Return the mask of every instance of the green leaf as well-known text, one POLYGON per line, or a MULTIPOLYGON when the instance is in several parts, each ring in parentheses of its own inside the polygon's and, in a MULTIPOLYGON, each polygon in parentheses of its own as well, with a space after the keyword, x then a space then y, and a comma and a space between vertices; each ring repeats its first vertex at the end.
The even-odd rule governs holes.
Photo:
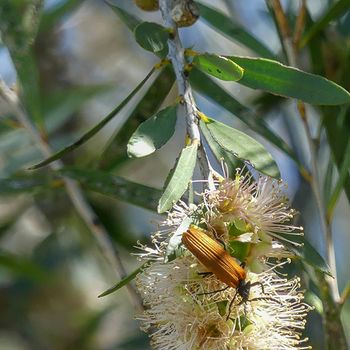
MULTIPOLYGON (((0 179, 0 195, 12 195, 21 193, 26 192, 32 192, 40 190, 44 188, 48 188, 50 187, 50 181, 48 177, 28 174, 29 175, 18 175, 7 178, 0 179)), ((51 184, 54 185, 54 181, 51 184)))
MULTIPOLYGON (((235 173, 235 169, 239 167, 242 167, 242 162, 233 155, 232 153, 228 152, 219 145, 211 135, 208 129, 204 126, 201 127, 201 131, 207 143, 214 155, 218 162, 221 162, 223 159, 228 167, 229 173, 229 174, 233 174, 235 173)), ((203 123, 202 121, 199 123, 203 123)))
POLYGON ((194 59, 192 64, 196 65, 202 71, 211 75, 219 79, 227 81, 238 81, 243 77, 244 71, 240 66, 228 59, 224 57, 213 54, 204 53, 206 54, 197 55, 194 59))
POLYGON ((242 27, 241 25, 234 22, 233 23, 234 19, 228 17, 221 12, 213 8, 207 6, 203 4, 198 4, 200 11, 201 18, 208 22, 212 27, 222 33, 227 37, 242 44, 252 50, 260 56, 268 58, 274 58, 274 54, 263 44, 242 27))
POLYGON ((280 175, 277 165, 270 154, 266 151, 264 147, 254 139, 238 130, 230 127, 224 124, 209 118, 205 121, 201 121, 200 125, 201 129, 206 127, 216 142, 227 151, 230 152, 240 159, 251 164, 255 169, 267 175, 278 178, 280 175))
POLYGON ((119 113, 132 98, 142 87, 153 73, 155 68, 153 68, 146 76, 127 97, 113 110, 104 118, 97 124, 72 144, 57 152, 48 158, 35 165, 32 166, 28 169, 34 170, 49 164, 54 161, 61 158, 66 154, 77 148, 86 142, 98 132, 111 120, 119 113))
POLYGON ((146 92, 140 101, 131 112, 124 124, 116 134, 111 137, 101 155, 100 159, 99 167, 105 170, 109 170, 113 169, 124 161, 128 159, 126 150, 126 146, 135 129, 144 121, 148 119, 158 111, 173 85, 175 80, 175 76, 170 66, 167 66, 161 71, 146 92))
POLYGON ((302 38, 300 45, 301 48, 305 46, 311 39, 321 31, 332 21, 340 17, 347 12, 350 8, 350 0, 340 0, 333 3, 319 20, 315 22, 313 26, 308 30, 302 38))
POLYGON ((266 59, 231 56, 230 58, 244 69, 244 74, 239 83, 253 89, 260 89, 278 95, 295 98, 311 104, 320 105, 338 105, 350 102, 350 93, 335 83, 323 77, 305 72, 282 64, 276 61, 266 59))
POLYGON ((99 298, 102 297, 106 296, 118 290, 129 283, 130 282, 141 272, 142 272, 144 268, 146 268, 149 263, 150 262, 145 262, 145 263, 131 273, 116 284, 99 295, 98 296, 99 298))
POLYGON ((140 184, 135 183, 118 176, 105 172, 88 169, 65 168, 58 172, 62 175, 76 180, 83 185, 84 188, 133 204, 150 210, 156 210, 157 204, 161 194, 160 190, 140 184))
MULTIPOLYGON (((324 109, 324 113, 323 124, 325 128, 329 145, 331 149, 332 155, 339 174, 342 172, 342 168, 346 155, 344 151, 347 149, 349 140, 350 130, 350 108, 343 107, 341 111, 329 107, 324 109)), ((350 203, 350 177, 348 173, 343 176, 345 176, 343 186, 345 192, 349 203, 350 203)))
POLYGON ((12 54, 12 58, 14 63, 21 88, 21 96, 24 103, 26 109, 32 119, 41 127, 43 127, 44 120, 42 111, 41 90, 40 92, 39 74, 35 56, 31 50, 27 50, 29 51, 24 55, 12 54))
POLYGON ((0 254, 0 267, 9 269, 13 273, 22 277, 29 278, 36 281, 43 281, 49 277, 48 273, 39 265, 28 259, 9 253, 1 251, 0 254))
POLYGON ((134 30, 141 22, 141 20, 135 16, 130 14, 124 10, 119 6, 115 3, 112 3, 106 0, 105 1, 105 3, 111 7, 112 9, 118 16, 127 26, 131 31, 135 31, 134 30))
POLYGON ((332 194, 329 200, 327 207, 327 212, 330 217, 331 217, 334 211, 335 207, 345 183, 349 176, 350 162, 350 138, 348 138, 347 147, 345 148, 343 161, 339 171, 339 176, 332 194))
POLYGON ((148 51, 152 52, 156 54, 161 54, 162 57, 165 57, 168 51, 167 41, 169 37, 169 34, 164 27, 156 23, 148 22, 143 22, 136 27, 134 31, 135 38, 138 44, 143 48, 148 51))
POLYGON ((191 71, 190 78, 191 85, 195 88, 195 90, 211 101, 214 102, 234 115, 253 130, 265 138, 285 153, 295 161, 300 168, 302 166, 294 153, 282 138, 281 138, 269 129, 263 118, 254 114, 252 110, 242 105, 219 85, 203 73, 196 69, 191 71))
POLYGON ((277 239, 279 235, 283 244, 292 252, 305 263, 309 264, 311 266, 317 270, 321 272, 331 276, 330 268, 323 258, 309 242, 308 242, 304 236, 292 235, 285 234, 279 233, 274 235, 277 239), (293 244, 293 242, 298 244, 299 245, 293 244))
POLYGON ((192 223, 193 221, 191 217, 185 216, 185 217, 170 238, 166 250, 166 257, 172 258, 170 257, 175 254, 178 248, 182 241, 182 237, 183 233, 187 230, 192 223))
POLYGON ((191 145, 184 148, 181 153, 174 170, 168 183, 159 201, 158 210, 159 213, 162 213, 168 210, 179 200, 186 190, 191 179, 195 168, 197 154, 198 144, 195 143, 191 145))
POLYGON ((163 146, 171 138, 174 133, 175 129, 177 115, 176 114, 176 106, 170 106, 160 111, 155 115, 144 122, 139 126, 130 139, 127 148, 128 155, 131 157, 143 157, 152 153, 163 146))
POLYGON ((79 5, 83 3, 83 0, 61 0, 57 5, 52 8, 45 10, 42 16, 39 27, 39 32, 44 33, 52 28, 61 20, 68 14, 73 12, 79 5))
POLYGON ((0 3, 0 27, 1 39, 9 49, 11 55, 24 57, 34 42, 38 27, 42 8, 44 4, 44 0, 2 0, 0 3))

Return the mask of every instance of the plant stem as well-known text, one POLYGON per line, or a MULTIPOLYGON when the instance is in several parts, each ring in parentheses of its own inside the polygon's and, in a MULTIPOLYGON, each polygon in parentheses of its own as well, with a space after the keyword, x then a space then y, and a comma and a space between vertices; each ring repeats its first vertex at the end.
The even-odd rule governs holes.
MULTIPOLYGON (((178 90, 178 92, 181 97, 181 103, 187 126, 187 131, 192 143, 196 142, 200 143, 201 138, 198 123, 197 109, 190 84, 185 73, 186 67, 186 62, 184 54, 184 48, 182 45, 179 35, 177 25, 174 21, 171 14, 173 8, 174 2, 173 0, 160 0, 159 3, 161 12, 165 26, 170 30, 170 37, 168 40, 168 46, 169 48, 168 57, 171 61, 175 73, 178 90)), ((204 178, 209 177, 209 169, 208 162, 204 148, 199 146, 198 158, 201 171, 204 178)))
MULTIPOLYGON (((328 220, 326 208, 321 190, 321 185, 318 171, 317 160, 317 148, 312 136, 308 121, 304 102, 299 101, 297 105, 300 117, 303 123, 309 148, 311 159, 311 184, 319 214, 326 247, 326 259, 330 267, 333 277, 326 276, 323 274, 318 274, 319 286, 324 307, 323 321, 324 321, 326 343, 329 350, 337 349, 342 350, 347 350, 346 339, 340 316, 341 307, 340 306, 340 299, 338 287, 335 255, 334 246, 331 228, 331 222, 328 220)), ((288 21, 281 5, 280 0, 267 0, 273 10, 286 54, 289 64, 297 68, 298 55, 297 46, 299 45, 294 45, 288 21)), ((306 4, 304 0, 301 5, 301 16, 304 16, 303 12, 305 11, 306 4)), ((297 39, 301 34, 301 29, 297 27, 297 39)), ((302 22, 297 25, 302 27, 302 22)), ((300 23, 304 20, 300 18, 300 23)))
MULTIPOLYGON (((77 182, 63 176, 64 184, 68 195, 76 210, 92 233, 95 238, 101 253, 116 273, 118 279, 122 279, 126 276, 126 272, 120 257, 119 253, 114 246, 106 230, 89 204, 77 182)), ((39 149, 44 157, 50 157, 53 153, 49 145, 40 134, 21 105, 16 93, 7 87, 5 83, 0 80, 0 97, 6 101, 12 112, 16 117, 19 122, 27 131, 36 145, 39 149)), ((127 287, 129 296, 133 304, 138 310, 142 310, 142 304, 138 295, 132 286, 128 283, 127 287)), ((50 164, 51 169, 57 171, 63 167, 62 161, 55 161, 50 164)))

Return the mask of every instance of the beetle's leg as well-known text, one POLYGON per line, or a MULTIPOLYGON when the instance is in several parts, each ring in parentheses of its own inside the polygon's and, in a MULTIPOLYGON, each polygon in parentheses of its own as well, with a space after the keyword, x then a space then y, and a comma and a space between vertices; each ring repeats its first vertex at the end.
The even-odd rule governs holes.
POLYGON ((207 295, 216 293, 224 291, 228 289, 229 287, 230 289, 230 286, 226 286, 225 288, 213 291, 196 294, 199 295, 207 295))
POLYGON ((241 262, 240 266, 243 268, 245 268, 246 264, 246 262, 241 262))
POLYGON ((236 298, 238 291, 237 289, 236 291, 233 298, 232 299, 229 305, 228 311, 228 315, 226 317, 226 321, 230 318, 231 310, 233 304, 236 298))
POLYGON ((251 284, 250 287, 257 286, 258 284, 261 288, 263 294, 265 294, 264 287, 263 283, 259 282, 255 282, 251 284))

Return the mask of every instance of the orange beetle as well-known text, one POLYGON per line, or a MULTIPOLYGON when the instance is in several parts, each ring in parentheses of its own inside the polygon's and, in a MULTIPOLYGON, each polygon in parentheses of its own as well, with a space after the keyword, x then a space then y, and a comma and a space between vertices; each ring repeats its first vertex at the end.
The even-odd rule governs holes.
POLYGON ((221 281, 228 286, 218 291, 222 291, 231 287, 236 289, 236 293, 230 303, 229 308, 229 313, 227 317, 229 319, 230 309, 238 293, 241 297, 241 301, 239 305, 248 301, 253 301, 265 299, 273 300, 279 303, 280 302, 272 298, 260 297, 249 300, 250 288, 256 285, 260 285, 264 295, 264 288, 262 282, 254 282, 246 281, 246 272, 242 266, 238 264, 234 258, 226 252, 226 250, 215 240, 210 237, 203 231, 193 226, 191 226, 187 231, 183 233, 182 242, 187 249, 212 273, 221 281))

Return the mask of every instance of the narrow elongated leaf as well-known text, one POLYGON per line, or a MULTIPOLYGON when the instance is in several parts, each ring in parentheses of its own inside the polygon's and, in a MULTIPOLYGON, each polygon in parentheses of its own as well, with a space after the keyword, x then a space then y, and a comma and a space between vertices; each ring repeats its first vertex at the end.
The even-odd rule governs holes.
POLYGON ((331 276, 330 268, 326 262, 323 258, 307 240, 305 236, 287 235, 289 234, 276 233, 275 237, 280 236, 282 239, 282 243, 293 253, 304 262, 321 272, 327 274, 331 276), (296 245, 292 243, 288 243, 288 241, 294 242, 299 245, 296 245))
MULTIPOLYGON (((324 108, 324 113, 323 124, 325 128, 329 145, 331 149, 332 154, 334 161, 339 173, 341 173, 345 158, 346 155, 344 151, 347 149, 349 140, 350 130, 350 109, 345 109, 339 113, 339 110, 335 110, 334 108, 324 108)), ((347 172, 344 176, 343 188, 346 194, 347 198, 350 204, 350 176, 347 172)))
POLYGON ((197 56, 194 58, 193 63, 195 65, 202 71, 222 80, 229 81, 238 81, 243 77, 244 71, 241 67, 230 60, 224 57, 213 54, 206 53, 197 56))
POLYGON ((30 260, 23 257, 17 256, 16 255, 4 252, 0 252, 0 267, 9 269, 13 273, 22 277, 28 278, 37 281, 42 281, 48 278, 49 276, 46 270, 45 270, 39 265, 30 260))
POLYGON ((323 77, 305 72, 282 64, 276 61, 265 59, 234 56, 228 57, 241 66, 244 70, 244 74, 239 83, 254 89, 260 89, 278 95, 295 98, 311 104, 320 105, 337 105, 350 103, 350 94, 345 89, 333 82, 323 77))
POLYGON ((135 183, 110 173, 88 169, 65 168, 59 171, 59 173, 65 176, 76 180, 83 185, 84 188, 133 204, 150 210, 155 210, 161 194, 160 190, 140 184, 135 183))
POLYGON ((175 80, 175 76, 172 69, 168 66, 163 69, 156 78, 146 92, 140 101, 135 107, 121 128, 116 134, 111 137, 100 158, 99 168, 111 170, 113 169, 124 161, 128 159, 126 150, 126 146, 131 136, 140 123, 146 120, 157 112, 173 85, 175 80))
POLYGON ((154 67, 146 76, 127 97, 113 110, 104 118, 97 124, 82 136, 76 141, 67 147, 57 152, 50 157, 39 163, 30 167, 29 169, 33 170, 44 166, 49 164, 54 161, 61 158, 66 154, 77 148, 86 142, 98 132, 111 120, 118 114, 132 98, 142 87, 153 73, 154 71, 154 67))
POLYGON ((79 5, 83 3, 83 0, 63 0, 58 3, 54 8, 46 10, 42 15, 39 27, 39 32, 44 32, 49 30, 59 21, 66 15, 73 12, 79 5))
POLYGON ((149 263, 150 262, 146 262, 127 276, 120 281, 116 284, 104 292, 97 296, 100 297, 98 298, 106 296, 114 292, 115 292, 121 288, 126 285, 134 279, 149 263))
POLYGON ((190 78, 191 85, 195 88, 195 90, 211 101, 214 102, 234 115, 253 130, 265 138, 293 159, 300 168, 302 166, 294 153, 282 138, 281 138, 268 128, 264 120, 248 108, 242 105, 219 85, 203 73, 196 69, 191 71, 190 78))
POLYGON ((179 200, 186 190, 191 179, 193 174, 196 162, 197 153, 198 145, 193 143, 192 145, 185 147, 182 151, 169 181, 160 199, 158 207, 158 212, 162 213, 168 210, 179 200))
POLYGON ((34 54, 32 50, 28 50, 28 52, 24 55, 13 53, 12 57, 20 84, 21 88, 21 96, 24 103, 25 107, 28 112, 30 116, 39 126, 39 127, 43 127, 44 123, 42 108, 41 93, 40 88, 38 67, 36 61, 34 54))
POLYGON ((200 10, 201 19, 203 18, 211 26, 218 31, 224 34, 228 38, 240 43, 252 50, 259 55, 266 58, 274 58, 274 54, 263 44, 242 27, 242 26, 234 21, 234 19, 228 17, 221 12, 213 8, 207 6, 203 4, 199 3, 198 5, 200 10))
POLYGON ((148 22, 143 22, 136 27, 134 31, 134 35, 137 42, 140 46, 146 50, 162 56, 166 56, 168 49, 167 41, 169 37, 168 33, 164 27, 156 23, 148 22))
POLYGON ((305 34, 302 39, 300 43, 300 47, 304 47, 310 40, 322 30, 332 21, 340 17, 347 12, 350 8, 350 0, 340 0, 333 3, 319 20, 317 20, 314 24, 305 34))
POLYGON ((329 216, 331 216, 335 208, 335 206, 338 200, 342 190, 344 186, 344 184, 349 176, 350 162, 350 139, 349 137, 347 146, 345 149, 343 162, 340 168, 338 181, 337 182, 334 189, 327 206, 327 211, 329 216))
POLYGON ((256 169, 267 175, 278 178, 280 176, 278 167, 269 152, 259 143, 254 139, 238 130, 219 122, 209 118, 204 121, 204 120, 200 123, 201 129, 206 127, 216 142, 227 151, 233 154, 241 160, 249 163, 256 169))
POLYGON ((111 7, 112 9, 118 16, 126 25, 131 31, 135 31, 134 30, 141 22, 141 20, 135 16, 130 14, 115 3, 111 3, 111 2, 106 0, 105 3, 111 7))
POLYGON ((52 183, 48 177, 39 176, 35 175, 34 176, 28 175, 14 176, 7 178, 0 179, 0 195, 12 195, 27 192, 31 192, 49 188, 50 186, 54 185, 54 181, 52 183))
POLYGON ((171 106, 162 110, 152 117, 148 119, 139 126, 130 139, 127 148, 128 155, 131 157, 140 157, 147 156, 163 146, 171 137, 174 134, 177 115, 176 114, 176 106, 171 106))

